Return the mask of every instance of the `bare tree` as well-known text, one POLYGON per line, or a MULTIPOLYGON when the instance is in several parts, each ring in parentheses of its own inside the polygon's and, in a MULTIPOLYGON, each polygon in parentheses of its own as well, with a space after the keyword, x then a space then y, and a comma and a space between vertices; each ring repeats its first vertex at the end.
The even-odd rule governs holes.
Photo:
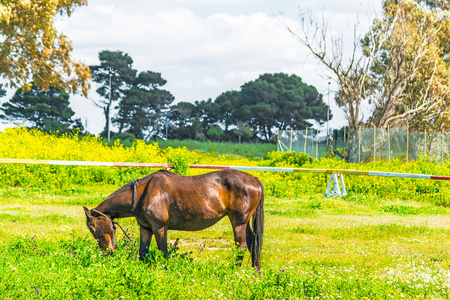
POLYGON ((296 32, 288 26, 287 28, 300 43, 309 49, 312 54, 325 66, 334 74, 328 78, 336 81, 338 85, 339 89, 336 99, 339 106, 343 108, 350 128, 356 131, 359 127, 361 122, 361 108, 362 100, 368 96, 374 87, 371 85, 369 73, 372 63, 380 48, 379 46, 383 41, 383 37, 376 36, 374 31, 371 30, 364 38, 369 41, 364 47, 361 43, 362 37, 358 32, 359 24, 355 24, 353 32, 353 46, 348 55, 344 52, 342 36, 335 37, 328 34, 327 24, 322 15, 321 21, 314 20, 310 13, 300 15, 300 31, 296 32))

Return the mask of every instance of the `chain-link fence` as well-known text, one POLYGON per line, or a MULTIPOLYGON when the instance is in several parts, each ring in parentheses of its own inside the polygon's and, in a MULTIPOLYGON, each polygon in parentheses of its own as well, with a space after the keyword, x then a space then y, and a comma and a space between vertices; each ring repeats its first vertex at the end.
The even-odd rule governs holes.
POLYGON ((288 151, 303 152, 309 155, 314 158, 318 158, 327 156, 330 149, 329 142, 326 136, 322 135, 319 135, 319 131, 312 129, 308 129, 306 130, 280 130, 278 134, 278 143, 277 147, 278 151, 288 151))
POLYGON ((379 160, 401 159, 405 161, 421 159, 426 156, 437 162, 441 162, 450 157, 450 132, 412 132, 406 128, 390 128, 386 129, 374 128, 362 128, 357 131, 349 131, 345 129, 338 130, 334 130, 329 139, 323 134, 319 135, 319 131, 310 129, 298 131, 291 130, 279 131, 278 138, 278 151, 290 151, 303 152, 314 158, 318 158, 333 155, 337 155, 345 159, 350 162, 373 162, 379 160))

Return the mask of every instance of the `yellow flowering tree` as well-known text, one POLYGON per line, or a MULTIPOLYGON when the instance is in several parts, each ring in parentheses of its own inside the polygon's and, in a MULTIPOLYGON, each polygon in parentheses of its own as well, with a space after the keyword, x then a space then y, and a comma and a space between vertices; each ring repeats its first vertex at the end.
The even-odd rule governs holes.
POLYGON ((80 89, 86 95, 89 88, 89 81, 91 77, 88 66, 80 62, 71 59, 72 45, 65 35, 58 33, 54 26, 54 18, 57 14, 70 16, 75 7, 87 4, 87 0, 1 0, 0 5, 0 76, 12 87, 20 86, 27 90, 31 88, 30 80, 43 89, 47 89, 51 86, 61 86, 65 91, 74 92, 80 89))

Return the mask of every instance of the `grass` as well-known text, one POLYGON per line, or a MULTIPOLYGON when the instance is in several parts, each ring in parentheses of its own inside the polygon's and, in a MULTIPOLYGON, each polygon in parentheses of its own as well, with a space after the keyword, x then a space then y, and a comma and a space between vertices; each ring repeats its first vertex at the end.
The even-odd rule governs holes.
POLYGON ((386 200, 375 196, 365 197, 355 194, 345 197, 324 199, 322 195, 299 195, 293 199, 267 197, 265 204, 265 232, 261 270, 251 268, 248 252, 242 268, 235 267, 231 226, 226 218, 214 226, 199 232, 169 232, 172 257, 167 260, 163 259, 153 239, 149 257, 145 263, 136 259, 137 251, 138 226, 133 218, 120 219, 119 223, 131 233, 134 242, 129 244, 118 230, 118 251, 110 256, 102 255, 86 227, 82 205, 93 207, 118 187, 100 186, 51 191, 22 188, 0 188, 0 293, 2 299, 59 298, 78 299, 104 298, 109 299, 163 298, 172 299, 320 299, 324 298, 363 299, 448 299, 450 295, 450 209, 422 203, 386 200))
POLYGON ((168 147, 176 148, 177 147, 185 147, 191 151, 198 150, 202 152, 215 154, 216 153, 240 156, 242 157, 261 158, 265 157, 267 153, 272 151, 277 150, 276 144, 260 143, 255 143, 251 144, 249 143, 213 142, 209 141, 203 142, 192 140, 170 140, 166 141, 162 140, 158 140, 158 144, 161 149, 165 149, 168 147))

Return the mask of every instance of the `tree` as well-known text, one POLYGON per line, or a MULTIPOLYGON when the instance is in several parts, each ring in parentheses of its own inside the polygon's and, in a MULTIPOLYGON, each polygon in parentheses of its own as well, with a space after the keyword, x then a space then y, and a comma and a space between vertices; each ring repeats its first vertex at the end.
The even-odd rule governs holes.
MULTIPOLYGON (((241 141, 242 138, 248 140, 254 136, 269 143, 274 136, 276 128, 284 130, 288 128, 303 129, 312 125, 312 120, 322 123, 326 120, 327 112, 327 105, 323 102, 322 95, 313 87, 302 82, 301 78, 295 75, 289 75, 282 73, 275 74, 264 74, 254 81, 248 82, 241 86, 241 91, 228 91, 221 94, 213 102, 211 99, 195 102, 195 110, 183 103, 183 108, 187 113, 174 113, 173 119, 178 129, 172 131, 173 133, 177 132, 178 138, 182 138, 181 132, 190 138, 203 136, 215 140, 241 141), (182 118, 189 118, 185 123, 182 118), (187 128, 182 131, 181 126, 187 128), (199 132, 201 127, 203 133, 199 132)), ((170 110, 175 112, 178 107, 174 106, 170 110)))
MULTIPOLYGON (((418 3, 420 4, 424 4, 431 9, 437 9, 448 10, 450 7, 450 1, 446 0, 419 0, 418 3)), ((398 5, 398 1, 390 1, 393 2, 398 5)))
POLYGON ((373 27, 378 37, 385 34, 380 28, 390 25, 393 29, 380 46, 380 50, 374 60, 371 69, 371 78, 374 85, 374 94, 371 98, 375 106, 370 122, 376 127, 399 126, 405 126, 407 122, 411 128, 420 129, 433 127, 438 130, 448 123, 450 108, 450 71, 448 57, 449 51, 450 17, 445 13, 425 10, 415 1, 386 1, 384 7, 384 18, 380 20, 375 20, 373 27))
MULTIPOLYGON (((362 101, 370 95, 372 86, 369 77, 370 69, 373 60, 380 48, 379 46, 383 41, 384 36, 377 36, 373 31, 369 31, 365 36, 366 40, 370 41, 364 49, 361 45, 362 35, 358 32, 359 24, 354 25, 353 38, 353 45, 350 53, 344 53, 343 40, 342 36, 333 36, 328 33, 328 26, 323 17, 320 21, 315 20, 311 15, 302 15, 300 20, 301 30, 297 32, 288 27, 288 29, 298 41, 310 51, 333 75, 328 75, 328 80, 334 80, 338 85, 339 89, 336 98, 337 104, 344 110, 350 129, 356 130, 360 127, 362 120, 361 111, 362 101)), ((392 29, 384 27, 379 30, 383 32, 387 32, 392 29)))
POLYGON ((12 122, 18 125, 29 122, 34 127, 47 132, 54 131, 66 132, 77 127, 83 130, 80 119, 73 120, 74 112, 69 106, 69 95, 60 87, 51 87, 46 90, 42 90, 33 84, 30 90, 23 93, 20 87, 10 101, 2 104, 0 118, 4 120, 12 122))
POLYGON ((87 95, 90 76, 89 69, 85 64, 71 60, 71 53, 73 49, 70 41, 62 34, 58 34, 53 24, 54 19, 57 14, 70 16, 75 7, 88 4, 86 0, 69 0, 61 1, 39 0, 34 1, 12 0, 5 0, 0 3, 0 76, 9 82, 12 87, 23 86, 25 91, 31 89, 30 78, 36 86, 47 90, 52 86, 61 86, 65 91, 75 92, 80 86, 83 93, 87 95))
POLYGON ((245 140, 246 139, 250 138, 253 136, 253 132, 252 132, 250 127, 244 122, 240 120, 237 120, 235 126, 236 124, 236 129, 234 130, 235 132, 238 136, 239 137, 238 142, 241 143, 242 139, 243 136, 245 140))
POLYGON ((105 117, 105 132, 109 132, 110 128, 110 122, 112 103, 124 98, 129 89, 132 87, 133 83, 136 79, 136 70, 132 68, 133 61, 131 57, 121 51, 113 51, 103 50, 99 55, 100 65, 90 66, 91 72, 92 70, 93 81, 100 85, 96 92, 103 97, 103 100, 93 102, 98 106, 103 109, 105 117))
POLYGON ((169 118, 171 121, 171 129, 168 136, 172 139, 177 139, 181 140, 188 139, 196 139, 198 134, 203 134, 203 132, 199 118, 200 116, 199 110, 195 104, 187 102, 180 102, 170 107, 170 111, 173 115, 169 118))
POLYGON ((233 116, 233 111, 240 107, 242 103, 242 96, 241 92, 237 91, 228 91, 223 93, 216 98, 214 102, 218 107, 218 118, 222 120, 222 124, 224 125, 224 130, 227 134, 229 127, 237 122, 234 115, 233 116))
POLYGON ((113 120, 114 123, 118 124, 120 133, 124 130, 135 135, 136 138, 143 139, 151 138, 152 127, 151 122, 158 122, 161 116, 163 110, 167 109, 170 104, 174 101, 173 95, 167 91, 160 88, 165 85, 167 81, 161 77, 160 73, 150 71, 146 71, 140 73, 132 82, 130 89, 124 92, 124 97, 120 102, 118 108, 119 110, 118 117, 113 120), (145 132, 148 133, 146 137, 145 132))
POLYGON ((223 135, 223 131, 219 125, 213 125, 210 125, 207 131, 207 136, 210 140, 215 141, 219 141, 220 139, 223 135))
POLYGON ((239 120, 247 123, 260 138, 267 142, 271 141, 275 133, 275 129, 279 129, 284 130, 288 128, 297 129, 304 129, 312 125, 312 120, 322 123, 326 120, 327 114, 327 106, 323 101, 322 95, 318 93, 315 87, 306 84, 302 82, 301 78, 295 75, 289 75, 282 73, 264 74, 254 81, 246 83, 241 87, 242 99, 242 107, 236 107, 233 113, 234 120, 239 120))
POLYGON ((202 123, 202 126, 204 130, 204 131, 205 136, 207 131, 211 125, 219 123, 222 119, 221 118, 221 114, 219 105, 214 101, 211 98, 207 100, 197 101, 195 103, 197 107, 199 113, 199 117, 202 123))

